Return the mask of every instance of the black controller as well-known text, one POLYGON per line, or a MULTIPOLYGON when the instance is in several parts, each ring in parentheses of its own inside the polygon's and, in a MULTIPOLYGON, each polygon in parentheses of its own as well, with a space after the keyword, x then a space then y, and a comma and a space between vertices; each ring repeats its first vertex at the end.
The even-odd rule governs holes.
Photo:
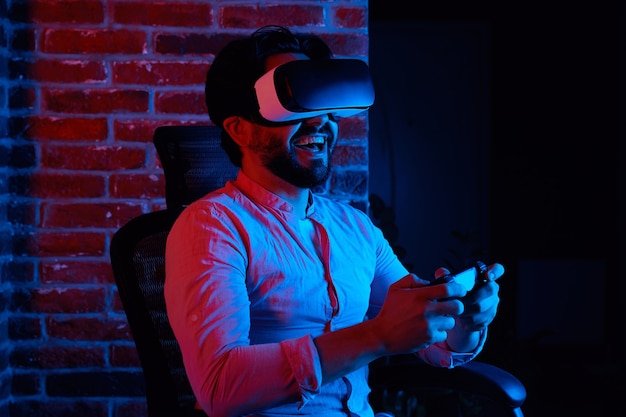
POLYGON ((436 278, 432 279, 430 285, 435 285, 452 281, 459 283, 464 286, 467 292, 471 291, 475 286, 483 284, 487 282, 486 272, 487 274, 487 267, 483 262, 477 261, 473 266, 455 274, 449 274, 436 278))

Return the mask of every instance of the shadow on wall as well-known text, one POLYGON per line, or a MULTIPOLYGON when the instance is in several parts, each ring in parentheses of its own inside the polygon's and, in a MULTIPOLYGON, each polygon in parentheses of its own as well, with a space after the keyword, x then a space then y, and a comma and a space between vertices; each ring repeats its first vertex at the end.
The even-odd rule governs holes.
POLYGON ((369 112, 370 128, 370 192, 394 209, 397 223, 397 245, 406 249, 404 260, 419 275, 430 276, 440 265, 459 269, 474 255, 488 250, 488 198, 486 161, 489 119, 487 51, 487 36, 485 28, 477 24, 461 24, 379 23, 373 22, 370 27, 370 63, 376 90, 376 100, 369 112))

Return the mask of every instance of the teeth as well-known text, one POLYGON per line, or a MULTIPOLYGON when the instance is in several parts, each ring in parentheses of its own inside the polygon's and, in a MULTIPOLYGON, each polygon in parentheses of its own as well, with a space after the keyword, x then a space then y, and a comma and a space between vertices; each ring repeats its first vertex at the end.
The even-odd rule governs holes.
POLYGON ((325 141, 324 137, 320 136, 302 136, 296 143, 295 141, 295 145, 301 146, 314 145, 314 144, 319 145, 323 145, 325 141))

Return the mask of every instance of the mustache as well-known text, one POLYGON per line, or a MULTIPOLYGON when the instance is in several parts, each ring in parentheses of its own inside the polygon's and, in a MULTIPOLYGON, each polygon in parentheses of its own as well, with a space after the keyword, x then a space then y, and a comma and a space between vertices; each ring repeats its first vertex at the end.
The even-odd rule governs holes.
POLYGON ((332 130, 329 124, 325 123, 324 125, 320 126, 314 126, 302 124, 293 136, 295 138, 306 135, 310 135, 320 133, 326 136, 330 139, 334 139, 332 130))

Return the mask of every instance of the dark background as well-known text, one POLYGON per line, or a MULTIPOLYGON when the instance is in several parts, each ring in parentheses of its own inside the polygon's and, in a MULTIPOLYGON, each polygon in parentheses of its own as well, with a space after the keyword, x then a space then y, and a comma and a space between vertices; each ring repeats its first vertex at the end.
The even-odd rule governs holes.
MULTIPOLYGON (((620 263, 624 230, 619 201, 624 195, 620 99, 623 89, 620 80, 621 39, 624 8, 617 0, 582 4, 532 1, 518 2, 435 2, 407 5, 398 0, 370 0, 371 67, 382 68, 377 59, 389 60, 378 51, 386 49, 397 56, 396 42, 401 45, 409 27, 416 27, 421 41, 426 33, 449 32, 452 46, 462 52, 465 45, 481 54, 467 70, 476 81, 482 78, 474 73, 478 65, 487 81, 480 91, 459 91, 457 100, 483 96, 487 99, 474 104, 487 126, 475 125, 474 149, 450 146, 448 156, 435 153, 436 165, 451 160, 475 159, 481 163, 473 172, 451 169, 444 186, 425 188, 433 194, 389 192, 389 179, 394 190, 421 182, 436 183, 438 177, 402 175, 412 169, 385 165, 378 152, 370 155, 373 192, 382 194, 397 211, 399 226, 409 221, 438 223, 436 218, 422 218, 418 208, 449 194, 465 193, 469 175, 477 191, 468 206, 482 231, 477 243, 488 260, 497 260, 508 268, 501 284, 501 306, 482 360, 494 362, 515 373, 527 386, 529 394, 526 410, 527 417, 557 415, 579 416, 608 414, 626 388, 622 371, 624 360, 624 314, 619 307, 625 290, 624 270, 620 263), (374 45, 379 32, 387 36, 397 31, 398 39, 388 38, 389 48, 374 45), (413 215, 402 214, 406 205, 414 205, 413 215), (459 28, 468 28, 466 38, 459 37, 459 28), (450 188, 455 179, 462 186, 450 188)), ((404 123, 374 108, 370 111, 371 129, 375 135, 381 124, 396 126, 404 123)), ((414 232, 400 226, 399 242, 405 246, 412 263, 421 264, 420 251, 405 234, 414 232)), ((404 71, 416 71, 421 62, 395 69, 388 77, 397 77, 404 71)), ((420 46, 405 41, 404 55, 411 57, 420 46)), ((414 123, 406 123, 408 137, 420 128, 419 116, 414 123)), ((403 135, 394 135, 389 141, 408 141, 403 135)), ((432 149, 421 144, 414 157, 419 160, 418 152, 432 149)), ((444 107, 438 114, 444 122, 448 115, 444 107)), ((427 264, 417 271, 423 273, 433 267, 427 264)), ((386 107, 394 100, 386 97, 386 107)), ((454 92, 446 92, 452 101, 454 92)))

